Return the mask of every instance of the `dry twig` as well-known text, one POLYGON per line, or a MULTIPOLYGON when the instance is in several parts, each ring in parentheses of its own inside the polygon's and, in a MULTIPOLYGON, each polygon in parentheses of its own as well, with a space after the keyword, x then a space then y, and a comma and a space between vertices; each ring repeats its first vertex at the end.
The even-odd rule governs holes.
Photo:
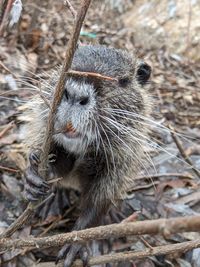
POLYGON ((80 71, 70 70, 68 73, 69 76, 80 77, 89 77, 102 80, 114 81, 118 81, 118 79, 116 78, 111 77, 99 74, 100 73, 86 72, 80 71))
POLYGON ((11 9, 13 2, 13 0, 5 0, 3 4, 0 7, 1 7, 0 16, 0 37, 3 33, 3 31, 5 24, 6 20, 8 17, 9 12, 11 9))
POLYGON ((60 102, 63 94, 65 82, 67 78, 68 75, 66 74, 71 66, 71 65, 76 48, 82 25, 83 22, 90 4, 91 0, 83 0, 83 2, 79 12, 78 12, 74 27, 72 33, 71 37, 68 43, 67 49, 64 62, 59 80, 57 85, 56 88, 52 105, 52 109, 49 115, 46 134, 44 142, 43 151, 42 155, 41 156, 41 164, 40 169, 42 170, 46 169, 46 165, 50 148, 53 132, 53 127, 54 115, 58 105, 60 102))
POLYGON ((151 178, 155 178, 156 180, 156 178, 165 177, 173 177, 182 178, 189 179, 193 179, 194 177, 189 174, 185 173, 159 173, 155 174, 152 174, 151 176, 151 174, 147 176, 148 175, 141 176, 143 175, 135 177, 134 180, 147 179, 151 178))
MULTIPOLYGON (((43 170, 46 170, 47 161, 51 143, 53 131, 53 127, 54 115, 58 105, 62 97, 64 89, 64 85, 68 75, 66 74, 71 66, 71 65, 76 48, 82 25, 88 9, 90 4, 91 0, 83 0, 79 11, 77 15, 70 39, 68 43, 64 62, 61 73, 55 92, 48 120, 46 134, 44 139, 44 143, 42 151, 40 169, 40 174, 46 176, 43 170)), ((0 235, 0 238, 7 237, 11 235, 25 223, 30 218, 38 204, 39 203, 35 204, 29 203, 26 209, 20 217, 12 224, 9 227, 5 232, 0 235)))
POLYGON ((64 4, 65 2, 65 4, 68 8, 72 14, 74 18, 75 19, 76 19, 77 13, 73 7, 69 0, 65 0, 64 4))
POLYGON ((0 65, 7 73, 11 74, 14 78, 18 79, 18 78, 9 68, 5 66, 3 62, 0 60, 0 65))
MULTIPOLYGON (((180 244, 172 244, 149 248, 142 251, 136 251, 122 252, 113 254, 94 257, 89 259, 88 265, 90 266, 108 263, 112 263, 121 261, 122 262, 141 259, 151 256, 166 255, 176 253, 183 253, 192 249, 200 247, 200 239, 197 239, 197 240, 179 243, 180 244)), ((39 263, 33 266, 36 267, 63 267, 63 262, 58 263, 56 266, 54 262, 47 262, 45 263, 39 263)), ((83 266, 82 261, 78 260, 76 260, 72 267, 81 267, 83 266)))
POLYGON ((200 229, 200 215, 196 216, 193 216, 165 219, 150 220, 135 222, 116 224, 109 225, 92 228, 79 231, 75 231, 68 233, 45 237, 39 238, 17 239, 12 239, 14 240, 4 238, 0 239, 0 251, 10 250, 14 248, 17 249, 27 248, 31 248, 42 249, 50 247, 59 247, 66 243, 78 242, 82 243, 91 240, 100 240, 109 238, 114 237, 123 237, 131 235, 157 234, 161 234, 167 237, 171 234, 182 232, 199 231, 200 229))
POLYGON ((0 133, 0 139, 10 130, 14 127, 14 121, 12 121, 7 125, 6 126, 0 133))
POLYGON ((195 167, 190 159, 186 154, 182 145, 179 139, 174 132, 175 131, 171 131, 171 135, 176 145, 179 150, 180 153, 183 158, 191 167, 193 172, 200 178, 200 171, 195 167))
POLYGON ((19 170, 8 167, 2 166, 0 164, 0 170, 2 170, 10 172, 17 173, 21 171, 19 170))
POLYGON ((186 50, 186 54, 188 54, 190 48, 191 42, 191 36, 190 32, 191 28, 192 14, 192 3, 193 2, 189 1, 189 8, 188 17, 187 32, 187 38, 186 42, 187 42, 186 50))

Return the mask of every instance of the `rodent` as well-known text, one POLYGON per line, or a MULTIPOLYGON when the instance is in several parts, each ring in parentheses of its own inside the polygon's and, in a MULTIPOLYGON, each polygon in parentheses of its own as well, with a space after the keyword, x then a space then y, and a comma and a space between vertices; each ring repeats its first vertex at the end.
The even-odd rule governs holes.
MULTIPOLYGON (((100 224, 102 216, 106 214, 111 204, 123 197, 131 184, 140 167, 144 152, 143 144, 139 142, 138 132, 147 135, 148 131, 146 124, 141 124, 142 118, 150 116, 151 106, 151 100, 148 90, 148 83, 151 73, 151 67, 133 54, 123 50, 97 45, 79 46, 73 59, 72 70, 97 73, 118 79, 117 81, 97 80, 91 77, 83 78, 70 77, 66 82, 63 96, 55 115, 54 132, 51 153, 56 154, 56 161, 51 164, 51 172, 57 177, 63 176, 62 186, 78 187, 81 192, 81 213, 73 229, 78 230, 95 226, 100 224)), ((25 140, 31 149, 41 148, 49 109, 39 96, 33 98, 29 103, 31 120, 27 127, 27 136, 25 140)), ((31 164, 27 171, 26 184, 26 198, 34 202, 41 195, 48 190, 48 186, 37 173, 37 159, 32 156, 31 164)), ((58 256, 58 260, 65 256, 65 267, 71 266, 77 253, 81 251, 82 245, 66 245, 62 248, 58 256)), ((60 69, 53 72, 49 80, 41 86, 46 95, 51 100, 60 73, 60 69)))

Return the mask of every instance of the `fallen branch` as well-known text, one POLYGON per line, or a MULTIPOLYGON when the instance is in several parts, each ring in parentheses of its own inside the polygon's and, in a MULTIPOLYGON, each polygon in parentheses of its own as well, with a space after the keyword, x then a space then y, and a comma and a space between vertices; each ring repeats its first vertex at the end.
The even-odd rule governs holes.
MULTIPOLYGON (((64 88, 65 83, 68 76, 67 73, 71 66, 74 54, 76 50, 78 40, 83 22, 90 4, 91 0, 83 0, 80 10, 77 14, 75 22, 70 39, 69 40, 67 48, 64 62, 59 80, 55 90, 54 96, 49 116, 47 125, 46 134, 44 140, 44 144, 42 150, 43 152, 40 159, 41 163, 39 167, 40 173, 41 175, 46 176, 46 168, 53 132, 53 124, 55 112, 59 103, 60 103, 63 94, 64 88)), ((0 235, 0 238, 7 237, 11 236, 14 232, 22 226, 31 217, 39 203, 33 204, 29 203, 25 211, 21 215, 21 216, 17 218, 15 222, 9 226, 9 227, 5 232, 0 235)))
POLYGON ((200 229, 200 215, 196 216, 193 216, 165 219, 150 220, 135 222, 115 224, 104 226, 97 227, 79 231, 75 231, 68 233, 39 238, 17 239, 12 239, 14 240, 4 238, 0 240, 0 251, 10 250, 14 249, 31 248, 42 249, 52 247, 59 247, 66 243, 78 242, 82 243, 90 240, 94 240, 107 239, 113 237, 117 238, 132 235, 157 234, 161 234, 167 237, 171 234, 182 232, 199 231, 200 229))
POLYGON ((191 175, 186 173, 157 173, 155 174, 143 175, 134 177, 134 180, 147 179, 153 178, 157 179, 155 178, 166 177, 174 177, 188 179, 193 179, 195 178, 191 175))
MULTIPOLYGON (((118 262, 122 262, 141 259, 151 256, 166 255, 174 253, 183 253, 192 249, 200 247, 200 239, 197 239, 197 240, 185 242, 177 244, 164 245, 162 246, 154 247, 140 251, 133 251, 117 253, 113 254, 94 257, 89 259, 88 265, 91 266, 101 264, 118 262)), ((63 267, 63 262, 58 263, 56 266, 54 262, 46 262, 44 263, 39 263, 34 265, 33 267, 63 267)), ((83 265, 81 260, 76 260, 72 267, 82 267, 83 265)))

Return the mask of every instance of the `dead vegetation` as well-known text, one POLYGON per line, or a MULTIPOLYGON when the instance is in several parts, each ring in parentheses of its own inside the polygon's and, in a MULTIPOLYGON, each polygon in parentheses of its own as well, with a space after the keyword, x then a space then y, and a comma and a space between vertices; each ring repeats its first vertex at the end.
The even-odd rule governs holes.
MULTIPOLYGON (((199 107, 200 93, 199 89, 200 69, 199 62, 171 52, 167 49, 167 45, 156 49, 145 49, 134 42, 134 33, 128 28, 124 26, 126 13, 130 14, 134 4, 129 1, 128 9, 121 11, 110 8, 108 1, 104 4, 94 1, 89 11, 80 35, 80 42, 85 43, 99 43, 117 47, 137 50, 138 54, 145 55, 150 61, 154 71, 151 91, 156 103, 153 116, 155 123, 149 122, 152 127, 152 144, 147 149, 147 153, 151 158, 149 170, 145 170, 138 176, 129 192, 129 196, 122 204, 120 212, 113 209, 105 220, 105 224, 119 222, 124 220, 129 222, 111 227, 110 231, 108 226, 107 231, 111 235, 103 236, 101 228, 95 230, 102 237, 110 237, 107 241, 99 243, 91 241, 94 258, 90 259, 90 264, 98 264, 110 262, 110 266, 142 266, 147 267, 168 266, 187 267, 200 266, 199 231, 198 220, 200 195, 199 190, 199 171, 200 167, 199 154, 200 111, 199 107), (167 221, 163 230, 153 232, 143 231, 141 235, 135 235, 130 231, 131 225, 135 230, 134 221, 144 229, 145 220, 180 217, 182 221, 176 221, 172 230, 166 227, 167 221), (117 253, 112 255, 98 256, 102 253, 107 254, 112 252, 117 253), (118 234, 110 232, 118 226, 118 234), (122 233, 122 229, 127 229, 128 234, 122 233)), ((26 157, 21 139, 23 132, 23 104, 32 94, 39 93, 34 90, 41 83, 40 78, 46 79, 50 70, 62 62, 65 57, 65 51, 76 14, 73 9, 58 1, 26 1, 21 19, 15 29, 5 28, 0 43, 0 82, 1 86, 0 99, 0 229, 1 234, 15 221, 23 211, 26 205, 22 197, 23 183, 23 173, 26 167, 26 157)), ((41 248, 37 243, 37 239, 54 238, 53 245, 59 237, 54 234, 70 231, 78 212, 77 201, 78 197, 77 192, 70 190, 63 193, 63 213, 62 217, 46 212, 46 220, 41 219, 39 212, 27 223, 19 229, 14 228, 14 233, 11 238, 0 240, 0 266, 54 266, 54 261, 59 247, 51 246, 41 248), (34 235, 36 240, 31 244, 30 235, 34 235), (7 250, 14 247, 18 249, 7 250), (5 246, 10 243, 10 247, 5 246)), ((73 5, 77 11, 80 1, 73 1, 73 5)), ((160 222, 155 220, 155 225, 162 226, 160 222)), ((78 266, 82 263, 77 262, 78 266)))

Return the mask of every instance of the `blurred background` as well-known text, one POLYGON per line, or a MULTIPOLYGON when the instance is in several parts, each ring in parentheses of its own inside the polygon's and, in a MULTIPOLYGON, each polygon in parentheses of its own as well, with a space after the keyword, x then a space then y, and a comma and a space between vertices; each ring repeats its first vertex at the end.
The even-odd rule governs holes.
MULTIPOLYGON (((148 122, 151 126, 152 131, 149 144, 146 148, 148 166, 137 176, 127 199, 123 204, 120 213, 116 211, 110 215, 109 222, 119 221, 131 214, 136 214, 135 218, 140 220, 165 217, 195 215, 200 213, 200 177, 199 173, 200 165, 200 48, 200 0, 93 0, 82 29, 80 39, 83 44, 102 44, 135 52, 139 57, 143 57, 152 67, 153 71, 150 91, 153 97, 153 105, 152 120, 148 122), (170 129, 176 132, 175 138, 170 129), (186 161, 189 157, 191 164, 186 161)), ((62 64, 74 18, 64 1, 56 0, 29 0, 25 1, 15 0, 0 0, 0 231, 2 231, 20 215, 25 206, 22 196, 23 184, 23 173, 27 165, 25 150, 21 139, 23 135, 25 118, 23 112, 26 101, 36 93, 43 79, 47 79, 49 74, 57 65, 62 64)), ((66 204, 65 211, 61 218, 54 214, 47 214, 46 220, 37 218, 16 233, 14 237, 24 238, 32 234, 39 236, 65 231, 71 228, 77 215, 76 206, 74 200, 79 196, 74 192, 69 191, 70 199, 66 204)), ((192 267, 200 267, 200 249, 194 249, 186 253, 178 253, 168 256, 161 256, 125 263, 121 263, 110 266, 155 267, 159 266, 192 267)), ((28 250, 8 252, 0 255, 0 266, 7 267, 35 266, 46 267, 40 263, 36 264, 37 260, 49 263, 56 258, 57 249, 37 251, 28 250)), ((130 238, 120 240, 110 240, 109 247, 107 243, 95 250, 100 254, 102 249, 104 253, 134 249, 142 249, 146 247, 145 242, 139 238, 130 238)), ((152 246, 192 240, 200 237, 199 233, 184 233, 171 236, 167 241, 161 236, 144 236, 145 240, 152 246)), ((81 1, 71 0, 74 9, 78 10, 81 1)))

